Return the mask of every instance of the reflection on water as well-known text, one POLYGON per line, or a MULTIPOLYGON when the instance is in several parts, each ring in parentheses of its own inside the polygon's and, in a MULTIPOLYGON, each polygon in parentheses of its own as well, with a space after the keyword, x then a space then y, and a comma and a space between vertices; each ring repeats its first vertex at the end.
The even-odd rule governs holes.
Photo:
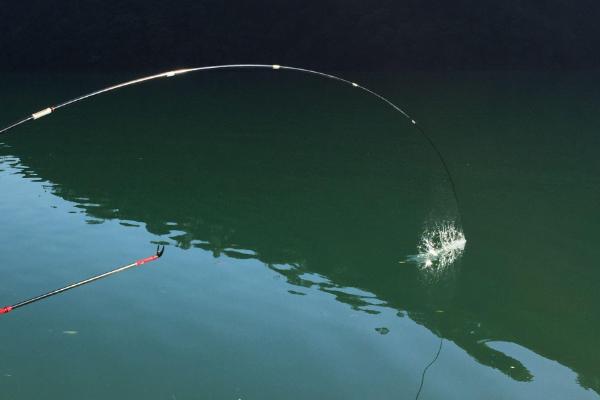
MULTIPOLYGON (((364 281, 350 268, 338 268, 334 270, 319 272, 311 269, 307 258, 300 259, 296 253, 291 253, 289 262, 264 264, 268 269, 285 278, 286 283, 290 285, 289 294, 295 296, 315 296, 315 290, 326 294, 336 301, 347 305, 353 310, 368 314, 372 317, 382 316, 373 331, 380 335, 403 334, 389 325, 389 319, 384 316, 390 309, 401 319, 408 318, 430 330, 439 344, 423 350, 426 356, 429 351, 431 360, 422 360, 419 365, 413 366, 420 379, 415 381, 416 399, 420 398, 427 387, 428 378, 435 387, 439 378, 435 373, 435 364, 444 357, 443 342, 448 340, 466 351, 481 364, 497 369, 516 381, 531 382, 536 379, 530 370, 519 359, 518 352, 508 351, 494 339, 495 333, 474 320, 472 316, 441 309, 431 310, 433 304, 427 305, 427 291, 444 290, 443 285, 436 288, 429 285, 440 285, 441 279, 427 280, 423 293, 410 295, 420 300, 425 304, 406 307, 410 303, 404 294, 381 291, 377 294, 368 290, 369 281, 362 287, 348 286, 352 281, 358 285, 364 281), (337 283, 333 278, 345 283, 337 283)), ((187 249, 201 248, 211 252, 214 257, 238 260, 261 259, 261 254, 252 249, 247 249, 235 244, 226 244, 226 235, 221 236, 215 244, 194 239, 190 232, 173 229, 165 231, 151 242, 178 246, 187 249), (189 246, 181 246, 184 235, 189 246)), ((55 192, 57 185, 40 177, 31 168, 24 165, 17 156, 0 156, 0 173, 20 176, 29 181, 42 185, 45 191, 55 192)), ((103 222, 110 218, 99 219, 92 210, 104 215, 103 204, 90 202, 90 198, 82 196, 76 198, 79 202, 71 203, 72 209, 79 209, 85 218, 93 216, 92 221, 103 222)), ((444 244, 452 243, 460 233, 438 233, 434 240, 448 239, 444 244)), ((141 228, 145 221, 134 223, 117 219, 118 223, 126 229, 141 228)), ((525 360, 529 363, 534 362, 539 365, 538 359, 544 359, 529 352, 525 360)), ((165 221, 164 226, 181 228, 181 224, 165 221)), ((564 371, 553 366, 555 374, 563 375, 564 371)), ((419 284, 420 279, 411 279, 409 285, 419 284)), ((395 282, 400 291, 407 286, 395 282)), ((450 264, 445 263, 442 268, 451 268, 450 264)), ((540 368, 540 373, 545 377, 546 371, 540 368)), ((426 266, 420 265, 417 269, 422 270, 426 266)), ((373 287, 376 291, 379 286, 374 283, 373 287)), ((444 229, 453 230, 445 224, 444 229)), ((62 333, 77 331, 66 330, 62 333)))
MULTIPOLYGON (((402 390, 422 398, 461 398, 437 392, 451 382, 461 382, 461 373, 477 373, 482 382, 495 382, 498 386, 478 389, 474 393, 499 392, 509 396, 519 392, 525 382, 540 391, 536 381, 547 374, 545 353, 554 354, 550 343, 536 342, 542 351, 524 353, 503 345, 526 338, 529 326, 512 324, 499 311, 510 313, 511 309, 482 310, 462 298, 472 276, 486 266, 462 266, 469 253, 465 253, 466 240, 462 228, 453 223, 456 210, 441 168, 430 150, 419 138, 397 126, 398 121, 367 101, 347 101, 340 110, 325 114, 327 100, 308 102, 314 93, 308 90, 291 99, 263 96, 235 109, 236 120, 223 110, 223 101, 216 92, 205 94, 216 103, 207 105, 204 96, 192 97, 188 105, 168 106, 164 113, 176 113, 178 123, 158 117, 148 124, 147 115, 156 112, 143 98, 160 95, 156 92, 133 94, 129 101, 99 104, 104 113, 116 116, 109 120, 96 116, 96 123, 90 127, 83 116, 60 116, 11 138, 0 150, 0 178, 11 176, 41 185, 50 194, 70 204, 57 209, 81 215, 88 229, 99 229, 113 221, 120 233, 143 230, 151 234, 150 242, 170 245, 192 258, 209 253, 217 262, 231 263, 242 268, 255 261, 284 283, 290 299, 314 301, 333 300, 351 311, 350 318, 369 318, 373 325, 368 329, 375 339, 394 340, 412 335, 429 339, 416 360, 404 352, 393 361, 407 370, 409 389, 402 390), (127 116, 119 116, 115 109, 134 104, 127 116), (310 104, 300 118, 295 111, 297 104, 310 104), (207 109, 199 128, 196 110, 207 109), (275 118, 258 118, 271 109, 275 118)), ((583 363, 563 357, 551 370, 566 392, 590 395, 575 384, 571 369, 577 373, 579 382, 597 390, 596 375, 583 363)), ((319 312, 320 302, 316 309, 298 308, 298 319, 306 312, 319 312)), ((340 332, 340 336, 355 340, 354 334, 340 332)), ((368 378, 376 379, 375 372, 363 371, 368 378)))

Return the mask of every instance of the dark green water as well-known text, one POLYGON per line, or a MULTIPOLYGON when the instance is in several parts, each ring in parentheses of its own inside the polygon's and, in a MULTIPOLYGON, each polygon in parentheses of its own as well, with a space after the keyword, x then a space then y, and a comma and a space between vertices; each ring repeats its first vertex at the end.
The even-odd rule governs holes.
MULTIPOLYGON (((349 87, 293 73, 249 72, 208 73, 151 83, 93 99, 17 129, 0 141, 0 305, 7 305, 152 254, 156 242, 168 245, 162 260, 0 317, 0 399, 48 398, 249 399, 414 399, 422 383, 420 399, 598 399, 600 390, 599 236, 600 166, 597 156, 600 129, 598 73, 545 74, 525 73, 460 73, 387 76, 344 74, 388 96, 421 121, 445 155, 457 185, 467 245, 461 256, 449 264, 412 262, 425 231, 456 220, 457 212, 447 179, 433 151, 400 115, 349 87)), ((132 76, 18 76, 0 76, 1 120, 8 123, 27 113, 132 76)))

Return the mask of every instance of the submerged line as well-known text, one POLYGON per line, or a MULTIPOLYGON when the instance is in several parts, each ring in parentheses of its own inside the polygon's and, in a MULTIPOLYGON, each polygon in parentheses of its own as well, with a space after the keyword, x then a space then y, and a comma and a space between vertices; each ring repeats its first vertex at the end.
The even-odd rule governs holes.
POLYGON ((440 343, 436 354, 432 361, 425 367, 422 373, 420 384, 418 391, 416 395, 415 400, 418 400, 422 390, 424 384, 426 372, 437 360, 441 352, 443 343, 443 338, 444 337, 440 336, 440 343))

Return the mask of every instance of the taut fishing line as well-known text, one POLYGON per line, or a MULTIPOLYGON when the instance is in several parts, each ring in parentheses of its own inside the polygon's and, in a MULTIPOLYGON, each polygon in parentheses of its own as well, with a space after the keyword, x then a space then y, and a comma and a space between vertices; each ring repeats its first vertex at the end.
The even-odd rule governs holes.
POLYGON ((422 391, 425 380, 425 377, 428 370, 437 360, 442 350, 443 342, 444 338, 440 335, 439 334, 440 340, 439 345, 436 353, 434 357, 426 366, 422 372, 421 376, 420 383, 416 396, 415 395, 415 400, 418 400, 422 391))
MULTIPOLYGON (((108 92, 160 78, 166 78, 191 72, 227 69, 265 69, 294 71, 333 80, 347 84, 371 95, 384 102, 405 117, 427 141, 436 154, 441 163, 450 184, 457 211, 457 222, 459 226, 462 220, 455 183, 448 166, 441 152, 431 138, 411 116, 385 97, 359 84, 335 75, 303 68, 273 64, 229 64, 179 69, 144 77, 124 82, 95 91, 33 113, 0 130, 0 135, 4 134, 22 124, 45 117, 62 108, 92 97, 108 92)), ((9 312, 14 309, 82 285, 140 264, 136 262, 105 274, 83 281, 15 305, 0 309, 0 314, 9 312)), ((157 259, 162 254, 162 251, 153 258, 157 259)))

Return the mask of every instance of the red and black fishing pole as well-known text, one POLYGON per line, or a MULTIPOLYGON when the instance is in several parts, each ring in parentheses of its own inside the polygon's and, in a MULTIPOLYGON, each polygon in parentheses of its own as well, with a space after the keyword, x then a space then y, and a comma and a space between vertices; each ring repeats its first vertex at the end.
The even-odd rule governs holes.
MULTIPOLYGON (((431 138, 420 126, 417 122, 402 109, 385 97, 355 82, 330 74, 310 69, 274 64, 230 64, 179 69, 140 78, 117 84, 83 95, 33 113, 4 128, 0 128, 0 135, 4 134, 20 125, 49 115, 60 109, 101 94, 160 78, 167 78, 191 72, 228 69, 261 69, 284 70, 307 74, 344 83, 375 97, 395 110, 408 120, 427 141, 437 155, 447 175, 457 207, 457 221, 460 226, 461 216, 458 197, 454 181, 447 164, 441 152, 431 138)), ((0 314, 7 313, 15 309, 88 283, 159 258, 164 250, 158 249, 155 255, 109 272, 88 279, 11 306, 0 308, 0 314)))
POLYGON ((155 260, 161 257, 164 251, 164 247, 157 246, 157 250, 155 254, 151 256, 135 261, 135 262, 101 274, 67 286, 55 290, 18 303, 11 306, 0 308, 0 314, 6 314, 16 309, 67 291, 87 284, 134 267, 142 265, 155 260))

